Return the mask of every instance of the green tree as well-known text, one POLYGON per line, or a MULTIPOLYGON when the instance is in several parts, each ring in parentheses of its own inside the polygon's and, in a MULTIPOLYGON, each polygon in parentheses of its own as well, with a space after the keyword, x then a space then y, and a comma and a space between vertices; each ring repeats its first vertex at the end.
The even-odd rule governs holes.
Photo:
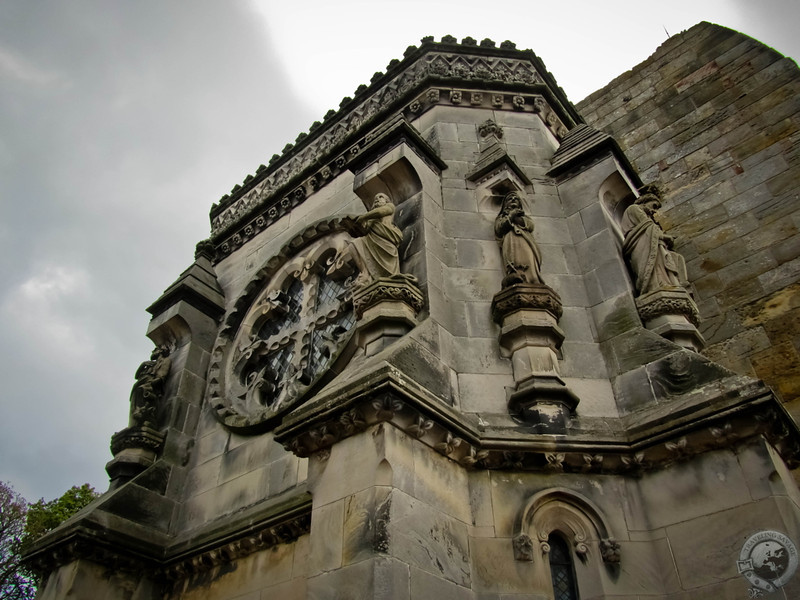
POLYGON ((58 498, 46 502, 43 498, 29 506, 24 529, 23 544, 26 546, 56 527, 83 508, 100 495, 87 483, 80 486, 74 486, 58 498))
POLYGON ((24 538, 28 505, 27 501, 8 484, 0 481, 0 598, 7 600, 28 600, 34 597, 36 590, 32 580, 27 575, 20 565, 20 553, 24 538))

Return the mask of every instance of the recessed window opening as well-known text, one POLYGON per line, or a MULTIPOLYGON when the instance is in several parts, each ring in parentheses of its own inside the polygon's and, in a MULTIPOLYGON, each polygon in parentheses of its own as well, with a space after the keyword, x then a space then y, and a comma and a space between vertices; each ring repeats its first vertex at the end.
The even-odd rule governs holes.
POLYGON ((569 547, 565 540, 557 533, 552 533, 548 538, 548 543, 550 547, 549 559, 554 596, 554 600, 579 600, 577 588, 573 561, 571 552, 569 547))

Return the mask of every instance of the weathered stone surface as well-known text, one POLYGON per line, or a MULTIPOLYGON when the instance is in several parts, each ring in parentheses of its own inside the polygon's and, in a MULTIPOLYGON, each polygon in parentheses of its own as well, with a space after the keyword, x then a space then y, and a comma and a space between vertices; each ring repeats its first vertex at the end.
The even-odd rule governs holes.
MULTIPOLYGON (((264 600, 268 598, 497 600, 552 597, 548 536, 563 536, 583 599, 746 597, 748 585, 735 568, 743 541, 755 531, 774 528, 800 543, 800 496, 787 465, 800 464, 800 432, 768 388, 745 375, 765 376, 788 400, 797 394, 800 334, 797 106, 800 72, 773 52, 736 33, 703 23, 666 41, 652 57, 582 103, 581 117, 534 54, 507 42, 426 38, 321 121, 212 209, 212 235, 196 262, 157 303, 148 334, 156 344, 170 346, 170 370, 133 424, 157 441, 146 449, 115 439, 117 465, 130 458, 140 472, 117 478, 113 491, 34 545, 31 559, 52 576, 43 598, 264 600), (665 187, 654 245, 624 241, 638 191, 658 178, 665 187), (677 308, 697 305, 710 346, 703 355, 680 348, 696 312, 677 308), (667 264, 655 290, 643 289, 647 262, 626 267, 626 251, 667 264), (508 299, 527 285, 525 301, 508 299)), ((788 582, 782 596, 797 597, 800 575, 788 582)), ((140 376, 136 391, 144 399, 148 379, 140 376)), ((151 438, 130 436, 141 447, 151 438)))
POLYGON ((462 586, 469 586, 471 581, 470 559, 469 555, 470 547, 466 525, 424 502, 415 499, 399 491, 393 491, 392 496, 389 531, 390 545, 394 556, 411 566, 415 567, 462 586))

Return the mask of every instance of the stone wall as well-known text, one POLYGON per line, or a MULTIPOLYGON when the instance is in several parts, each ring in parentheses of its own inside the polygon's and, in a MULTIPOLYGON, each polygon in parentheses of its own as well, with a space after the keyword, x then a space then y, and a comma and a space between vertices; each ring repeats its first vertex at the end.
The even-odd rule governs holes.
POLYGON ((794 62, 743 34, 704 22, 666 41, 650 58, 576 105, 588 124, 615 136, 646 182, 658 179, 667 187, 660 219, 665 229, 677 238, 676 248, 684 255, 703 321, 701 328, 707 342, 706 355, 733 370, 763 379, 782 396, 796 419, 800 414, 800 188, 800 72, 794 62))

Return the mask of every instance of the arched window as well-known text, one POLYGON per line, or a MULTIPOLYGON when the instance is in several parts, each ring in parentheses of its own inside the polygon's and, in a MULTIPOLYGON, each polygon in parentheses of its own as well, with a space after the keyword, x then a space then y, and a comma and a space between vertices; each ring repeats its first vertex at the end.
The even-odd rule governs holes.
POLYGON ((549 560, 554 596, 554 600, 578 600, 577 588, 573 561, 569 546, 563 538, 556 533, 551 533, 547 541, 550 548, 549 556, 549 560))

